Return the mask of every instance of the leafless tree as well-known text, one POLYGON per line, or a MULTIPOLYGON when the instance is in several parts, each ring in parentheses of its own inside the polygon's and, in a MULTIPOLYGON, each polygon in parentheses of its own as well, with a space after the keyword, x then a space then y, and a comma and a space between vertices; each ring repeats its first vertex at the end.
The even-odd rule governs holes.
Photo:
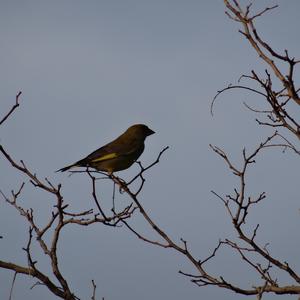
MULTIPOLYGON (((266 110, 260 110, 245 104, 250 111, 258 115, 257 124, 274 128, 274 132, 263 140, 250 152, 243 150, 243 161, 240 167, 231 161, 225 151, 216 146, 210 145, 212 150, 223 159, 229 170, 239 179, 233 193, 224 196, 212 191, 215 196, 224 204, 225 210, 231 220, 237 239, 233 240, 225 238, 217 242, 214 250, 207 257, 200 259, 193 254, 189 248, 188 242, 183 239, 178 242, 156 223, 140 202, 139 196, 145 182, 145 173, 159 162, 161 157, 167 148, 163 149, 153 163, 146 167, 140 164, 140 170, 136 176, 127 182, 119 177, 89 170, 84 171, 90 179, 91 185, 91 194, 95 208, 79 212, 69 212, 70 207, 64 200, 61 191, 61 185, 54 186, 47 178, 42 179, 29 169, 23 161, 17 162, 1 144, 0 152, 13 168, 25 175, 34 189, 39 189, 52 196, 55 202, 54 208, 45 224, 37 224, 34 209, 24 209, 20 200, 25 182, 9 196, 0 191, 5 202, 15 208, 28 223, 28 241, 24 249, 28 262, 26 266, 0 260, 0 268, 8 269, 17 274, 24 274, 37 278, 37 283, 45 286, 55 295, 63 299, 79 299, 70 289, 68 282, 61 271, 57 249, 61 231, 67 226, 77 225, 86 226, 97 223, 103 226, 113 226, 123 225, 138 238, 145 242, 164 248, 173 249, 187 259, 194 268, 194 273, 180 272, 198 286, 214 286, 226 289, 242 295, 256 295, 260 300, 264 293, 283 294, 300 294, 300 276, 292 265, 279 259, 268 250, 265 243, 261 244, 257 239, 259 224, 251 230, 247 226, 247 222, 251 216, 250 209, 265 199, 266 195, 264 191, 255 196, 246 193, 246 175, 249 169, 255 164, 255 160, 261 152, 271 148, 277 147, 290 150, 296 155, 300 154, 299 150, 287 137, 286 132, 300 139, 300 130, 297 118, 293 115, 291 107, 300 104, 300 100, 298 94, 300 89, 295 85, 294 72, 299 61, 289 55, 287 50, 282 54, 274 50, 260 35, 255 26, 255 21, 278 6, 269 7, 253 14, 251 3, 243 8, 237 0, 228 1, 224 0, 227 16, 232 20, 239 23, 241 27, 240 32, 249 42, 250 47, 254 50, 266 65, 265 74, 261 76, 253 69, 249 75, 242 75, 238 84, 228 86, 218 92, 212 103, 212 112, 216 98, 226 91, 237 89, 250 91, 263 99, 266 106, 266 110), (261 284, 245 288, 219 274, 212 274, 207 267, 208 263, 214 260, 222 247, 228 247, 238 254, 248 267, 256 272, 261 284), (109 214, 102 208, 98 195, 97 188, 101 181, 97 180, 98 173, 114 182, 116 188, 113 195, 114 199, 116 191, 126 193, 131 200, 130 204, 123 209, 117 211, 113 201, 112 208, 109 214), (141 214, 150 227, 157 235, 156 239, 150 238, 133 227, 129 221, 136 213, 141 214), (50 258, 49 273, 41 272, 31 250, 34 238, 44 254, 50 258), (290 284, 281 283, 276 276, 277 273, 285 273, 290 280, 290 284), (282 85, 279 90, 275 90, 272 83, 275 76, 282 85), (282 73, 280 66, 285 63, 288 68, 287 74, 282 73), (241 84, 241 80, 257 84, 256 88, 245 84, 241 84), (44 238, 46 233, 51 234, 50 242, 44 238)), ((17 93, 15 106, 0 120, 0 125, 7 121, 19 104, 21 93, 17 93)), ((92 299, 96 299, 96 283, 92 281, 92 299)))
MULTIPOLYGON (((25 185, 25 180, 17 190, 12 190, 11 195, 7 195, 0 189, 0 194, 6 203, 16 209, 19 213, 28 222, 28 240, 27 244, 23 249, 27 257, 28 265, 22 265, 11 262, 0 260, 0 268, 7 269, 14 272, 14 276, 10 296, 11 299, 14 284, 17 274, 23 274, 37 279, 36 285, 44 285, 55 295, 63 299, 72 300, 80 299, 71 290, 67 280, 61 271, 57 249, 61 233, 66 226, 76 225, 87 226, 98 223, 106 226, 117 227, 120 223, 125 224, 130 227, 125 220, 132 217, 138 206, 133 202, 124 208, 120 209, 116 209, 114 204, 115 190, 113 196, 113 205, 111 211, 108 215, 101 206, 97 193, 96 187, 97 179, 94 173, 102 175, 118 184, 120 191, 128 193, 137 201, 137 196, 143 188, 145 181, 143 176, 145 172, 157 164, 162 154, 166 151, 168 147, 164 148, 159 154, 156 160, 148 166, 144 168, 140 162, 140 171, 127 183, 120 178, 100 172, 94 172, 88 169, 85 171, 79 171, 87 174, 91 181, 91 194, 95 208, 84 211, 76 212, 70 212, 69 204, 64 201, 61 191, 61 184, 55 185, 50 182, 47 178, 41 179, 27 167, 23 160, 17 161, 5 150, 3 145, 0 144, 0 152, 13 168, 17 171, 25 175, 34 189, 39 189, 53 196, 55 204, 47 222, 43 224, 39 224, 36 220, 35 213, 33 208, 27 209, 22 205, 22 192, 25 185), (38 266, 38 262, 33 256, 32 246, 35 239, 41 251, 50 258, 49 270, 49 274, 42 271, 38 266), (141 179, 140 184, 135 192, 129 191, 129 186, 134 183, 137 179, 141 179), (51 235, 50 240, 45 238, 46 235, 51 235)), ((16 96, 16 102, 0 122, 0 126, 8 119, 19 106, 21 91, 16 96)), ((96 300, 96 284, 92 279, 92 295, 91 299, 96 300)))
POLYGON ((300 88, 295 85, 294 73, 295 67, 300 61, 290 56, 287 50, 282 54, 274 50, 260 35, 255 26, 255 20, 277 7, 277 5, 266 8, 256 13, 252 13, 252 3, 243 8, 238 1, 224 1, 226 14, 229 18, 241 25, 240 33, 248 40, 250 45, 257 53, 260 59, 264 61, 267 67, 264 76, 259 76, 256 71, 252 70, 250 75, 242 75, 237 85, 231 85, 219 91, 212 102, 211 111, 213 110, 215 99, 224 92, 234 89, 247 90, 264 99, 267 109, 259 110, 245 104, 248 109, 262 117, 263 119, 256 118, 258 125, 273 127, 274 132, 264 140, 249 153, 244 149, 242 153, 243 157, 243 162, 241 166, 235 165, 224 151, 216 146, 210 145, 212 150, 224 160, 229 169, 238 179, 238 184, 234 189, 234 193, 223 196, 211 191, 215 196, 222 201, 230 219, 237 237, 237 241, 228 239, 220 240, 211 254, 203 259, 196 258, 191 252, 186 241, 181 238, 181 243, 177 243, 161 228, 155 223, 144 209, 137 198, 137 195, 130 190, 127 184, 117 178, 112 178, 116 184, 128 194, 139 209, 144 218, 160 237, 162 241, 150 240, 129 226, 127 220, 122 221, 137 237, 147 242, 166 248, 171 248, 182 254, 195 267, 195 273, 191 274, 181 271, 180 273, 190 278, 192 282, 201 287, 206 286, 215 286, 227 289, 243 295, 256 295, 260 300, 264 293, 283 294, 300 294, 300 276, 292 265, 285 261, 280 260, 267 249, 268 242, 261 244, 257 239, 259 224, 251 231, 247 226, 247 221, 250 217, 250 209, 266 198, 265 192, 260 192, 257 197, 246 193, 246 175, 248 170, 256 161, 257 156, 264 150, 276 147, 290 150, 296 155, 300 154, 299 149, 285 136, 288 132, 299 139, 300 135, 299 123, 293 113, 293 105, 299 106, 300 100, 298 95, 300 88), (248 267, 256 272, 261 284, 247 288, 242 287, 239 283, 234 283, 223 276, 212 274, 207 270, 207 263, 212 261, 218 253, 219 249, 224 246, 229 247, 240 256, 241 260, 245 262, 248 267), (278 278, 279 273, 285 273, 290 280, 290 284, 281 283, 278 278), (274 77, 278 79, 282 86, 279 90, 274 90, 272 82, 274 77), (256 84, 257 88, 240 84, 241 80, 248 80, 256 84), (284 74, 279 66, 283 64, 287 65, 288 73, 284 74))
MULTIPOLYGON (((23 161, 17 162, 9 155, 2 145, 0 145, 0 151, 13 168, 22 173, 27 177, 34 188, 40 189, 54 197, 55 201, 54 209, 49 216, 49 220, 45 224, 39 225, 36 221, 33 209, 25 209, 22 205, 22 201, 19 201, 25 182, 16 191, 12 191, 10 196, 5 195, 3 191, 0 190, 2 197, 6 202, 17 210, 28 222, 28 244, 23 248, 27 257, 28 265, 24 266, 14 263, 0 260, 0 267, 6 269, 12 270, 15 274, 25 274, 37 279, 37 284, 45 285, 53 294, 63 299, 67 299, 71 300, 78 299, 71 291, 67 281, 64 277, 60 269, 59 260, 57 253, 57 247, 59 240, 61 231, 67 226, 74 224, 86 226, 96 223, 101 223, 111 226, 115 226, 124 219, 129 218, 135 209, 131 205, 118 212, 114 212, 112 216, 107 216, 101 211, 94 214, 92 209, 76 213, 68 211, 69 205, 64 202, 61 192, 61 185, 55 186, 46 178, 42 180, 28 168, 23 161), (50 260, 49 271, 54 277, 58 284, 51 279, 49 275, 40 270, 37 263, 32 254, 31 248, 34 236, 40 248, 50 260), (46 234, 51 234, 51 238, 49 244, 44 238, 46 234)), ((0 123, 1 124, 8 118, 19 105, 19 99, 21 92, 16 95, 16 103, 9 112, 5 115, 0 123)), ((93 190, 94 200, 100 208, 95 191, 93 190)), ((93 299, 95 299, 95 292, 96 286, 93 282, 93 299)))

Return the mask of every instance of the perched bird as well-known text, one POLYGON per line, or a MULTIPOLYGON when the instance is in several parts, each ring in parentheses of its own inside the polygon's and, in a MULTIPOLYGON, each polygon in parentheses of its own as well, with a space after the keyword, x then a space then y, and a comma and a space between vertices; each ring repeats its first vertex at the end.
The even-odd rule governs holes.
POLYGON ((117 138, 111 142, 96 150, 84 158, 70 165, 56 171, 57 172, 61 171, 62 172, 66 171, 73 167, 91 167, 97 170, 106 172, 111 173, 129 168, 140 156, 144 150, 144 142, 147 136, 154 134, 155 132, 143 124, 137 124, 130 127, 122 134, 117 138))

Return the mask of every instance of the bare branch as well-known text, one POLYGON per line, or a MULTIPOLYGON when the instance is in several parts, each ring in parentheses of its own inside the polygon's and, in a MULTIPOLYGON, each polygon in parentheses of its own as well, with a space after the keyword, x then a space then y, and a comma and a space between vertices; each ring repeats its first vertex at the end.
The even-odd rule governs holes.
MULTIPOLYGON (((267 95, 257 90, 246 86, 240 85, 231 85, 231 84, 226 87, 218 91, 216 95, 214 97, 210 107, 210 111, 212 116, 213 116, 213 108, 216 100, 223 92, 228 91, 234 89, 243 89, 248 90, 252 92, 260 95, 264 97, 267 97, 267 95)), ((244 74, 243 76, 245 76, 244 74)))
POLYGON ((95 280, 90 281, 92 282, 92 286, 93 290, 91 298, 91 300, 96 300, 96 295, 95 297, 96 291, 96 289, 97 287, 94 281, 95 280))
POLYGON ((235 5, 237 1, 234 1, 224 0, 224 3, 230 13, 227 12, 231 19, 237 21, 242 24, 243 30, 240 30, 240 33, 244 35, 249 42, 252 47, 257 53, 262 60, 271 68, 275 76, 280 80, 282 84, 287 90, 288 94, 296 103, 300 105, 300 99, 297 93, 297 89, 295 88, 293 78, 293 70, 295 63, 295 59, 289 57, 288 53, 285 49, 285 53, 286 54, 282 55, 272 49, 272 47, 261 38, 258 33, 255 27, 254 22, 256 18, 261 16, 265 13, 276 8, 277 6, 268 7, 253 16, 249 16, 249 10, 250 6, 247 7, 245 11, 239 5, 235 5), (287 76, 283 75, 273 58, 277 59, 283 62, 288 63, 289 67, 289 72, 287 76))
POLYGON ((12 294, 15 282, 17 274, 17 272, 14 273, 14 274, 12 283, 9 296, 9 300, 12 300, 12 294))
POLYGON ((19 97, 20 97, 22 93, 20 90, 16 96, 15 104, 14 104, 10 110, 2 119, 1 121, 0 119, 0 127, 3 124, 14 111, 19 105, 19 97))
MULTIPOLYGON (((140 177, 142 180, 142 185, 143 185, 145 180, 142 175, 148 170, 154 166, 159 163, 161 157, 165 151, 169 149, 169 146, 168 146, 164 148, 160 151, 160 152, 155 161, 146 167, 143 167, 141 163, 138 163, 141 169, 139 173, 130 180, 127 184, 128 185, 129 185, 135 181, 136 179, 140 177)), ((142 187, 141 185, 140 190, 142 187)))

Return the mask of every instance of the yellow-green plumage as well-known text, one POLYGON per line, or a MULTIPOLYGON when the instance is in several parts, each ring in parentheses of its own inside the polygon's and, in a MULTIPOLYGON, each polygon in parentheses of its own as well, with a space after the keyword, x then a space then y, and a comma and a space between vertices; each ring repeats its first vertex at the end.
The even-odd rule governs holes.
POLYGON ((154 132, 145 125, 141 124, 137 124, 130 127, 121 135, 113 141, 102 147, 93 152, 86 157, 82 159, 71 165, 65 167, 57 171, 63 172, 73 167, 91 167, 97 170, 106 172, 111 173, 129 168, 139 157, 143 153, 144 149, 144 142, 146 137, 154 133, 154 132))

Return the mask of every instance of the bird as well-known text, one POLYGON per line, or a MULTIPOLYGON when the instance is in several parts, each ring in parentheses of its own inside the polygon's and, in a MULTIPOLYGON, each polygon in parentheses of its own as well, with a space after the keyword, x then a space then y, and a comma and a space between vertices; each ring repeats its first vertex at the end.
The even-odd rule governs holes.
POLYGON ((95 169, 98 171, 102 171, 111 174, 118 171, 124 170, 130 167, 140 156, 143 152, 145 147, 144 142, 147 137, 156 133, 147 126, 143 124, 136 124, 131 126, 122 134, 114 140, 91 153, 84 158, 72 164, 62 168, 55 172, 64 172, 74 167, 90 167, 95 169))

